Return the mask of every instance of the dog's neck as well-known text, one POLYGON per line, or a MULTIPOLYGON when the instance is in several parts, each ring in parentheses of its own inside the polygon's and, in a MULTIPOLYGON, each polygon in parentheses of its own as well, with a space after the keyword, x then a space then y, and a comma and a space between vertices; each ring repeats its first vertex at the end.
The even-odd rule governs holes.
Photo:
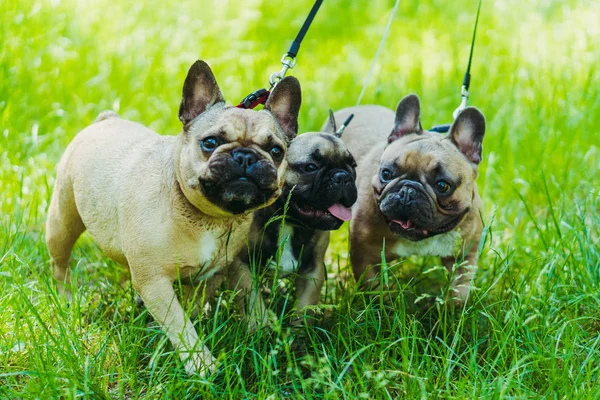
POLYGON ((170 181, 174 181, 172 189, 174 195, 173 197, 181 203, 185 203, 195 210, 195 212, 209 217, 207 214, 202 212, 197 205, 192 203, 189 199, 191 197, 186 194, 188 190, 181 177, 180 164, 180 158, 182 149, 184 145, 184 137, 185 133, 182 132, 176 137, 171 149, 167 150, 170 156, 167 163, 165 172, 169 176, 166 178, 170 181))

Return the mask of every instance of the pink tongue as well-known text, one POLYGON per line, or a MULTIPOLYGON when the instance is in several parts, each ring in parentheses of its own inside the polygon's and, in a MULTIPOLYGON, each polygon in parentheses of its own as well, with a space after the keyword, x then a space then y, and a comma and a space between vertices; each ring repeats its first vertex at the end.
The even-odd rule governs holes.
POLYGON ((336 203, 328 208, 328 211, 337 218, 344 221, 348 221, 352 219, 352 214, 350 209, 343 206, 342 204, 336 203))
POLYGON ((409 220, 406 221, 406 222, 399 220, 393 220, 391 221, 398 224, 404 229, 409 229, 411 225, 411 221, 409 220))

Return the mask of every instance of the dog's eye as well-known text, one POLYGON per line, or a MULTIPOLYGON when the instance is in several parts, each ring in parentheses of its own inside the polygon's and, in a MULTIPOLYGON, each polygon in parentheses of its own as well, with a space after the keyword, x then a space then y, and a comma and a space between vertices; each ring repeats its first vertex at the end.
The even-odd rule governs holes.
POLYGON ((219 141, 214 137, 209 137, 202 140, 201 140, 200 144, 203 151, 210 152, 214 151, 219 145, 219 141))
POLYGON ((389 169, 385 168, 381 170, 380 175, 380 179, 382 182, 386 182, 390 181, 393 177, 393 175, 391 171, 389 169))
POLYGON ((438 180, 435 185, 437 192, 443 194, 448 193, 451 188, 450 184, 447 182, 443 180, 438 180))
POLYGON ((313 172, 317 170, 319 168, 314 164, 312 163, 305 165, 304 170, 307 172, 313 172))
POLYGON ((273 159, 278 161, 282 159, 284 154, 283 149, 279 146, 274 146, 270 151, 273 158, 273 159))

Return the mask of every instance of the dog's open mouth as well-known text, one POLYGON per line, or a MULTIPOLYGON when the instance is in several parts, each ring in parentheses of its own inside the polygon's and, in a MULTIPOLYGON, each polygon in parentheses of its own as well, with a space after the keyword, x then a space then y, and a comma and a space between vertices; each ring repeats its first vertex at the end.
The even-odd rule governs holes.
POLYGON ((415 221, 408 218, 399 218, 389 219, 388 222, 391 230, 395 233, 409 238, 412 240, 420 240, 440 234, 448 232, 454 229, 461 222, 464 213, 452 218, 443 225, 435 227, 424 228, 418 225, 415 221))
POLYGON ((304 217, 311 218, 316 218, 333 217, 342 221, 349 221, 352 217, 351 210, 341 204, 336 203, 324 210, 316 208, 308 204, 303 204, 296 202, 292 201, 292 205, 298 213, 304 217))
POLYGON ((391 222, 393 224, 397 227, 401 228, 401 230, 406 231, 411 231, 421 233, 425 236, 429 234, 429 232, 427 229, 423 229, 417 226, 414 222, 409 219, 401 220, 403 219, 392 219, 391 222))

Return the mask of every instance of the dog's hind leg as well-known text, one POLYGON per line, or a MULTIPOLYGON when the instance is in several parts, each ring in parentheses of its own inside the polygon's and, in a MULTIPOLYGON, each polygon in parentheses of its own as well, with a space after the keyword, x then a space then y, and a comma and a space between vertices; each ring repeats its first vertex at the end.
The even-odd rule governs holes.
POLYGON ((64 294, 70 300, 70 291, 68 287, 70 276, 68 265, 72 249, 79 236, 85 231, 85 227, 78 212, 75 202, 72 185, 72 182, 59 174, 57 178, 54 190, 48 211, 48 215, 46 223, 46 243, 50 256, 50 260, 53 271, 53 276, 57 283, 59 294, 64 294))

